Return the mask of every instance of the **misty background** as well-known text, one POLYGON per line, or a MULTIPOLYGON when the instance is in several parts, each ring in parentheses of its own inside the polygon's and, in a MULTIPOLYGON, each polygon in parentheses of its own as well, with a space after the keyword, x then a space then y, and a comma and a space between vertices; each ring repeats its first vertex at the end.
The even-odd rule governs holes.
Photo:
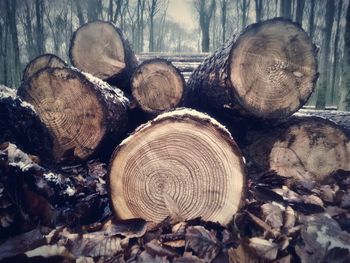
POLYGON ((316 105, 317 99, 317 90, 322 88, 327 90, 326 100, 317 106, 324 109, 324 105, 342 109, 347 109, 343 106, 339 107, 340 97, 345 96, 349 85, 344 85, 344 40, 346 20, 349 7, 349 0, 135 0, 131 1, 115 0, 0 0, 0 83, 15 88, 20 85, 21 76, 26 64, 37 56, 46 53, 52 53, 69 62, 68 55, 71 36, 78 27, 88 22, 98 20, 110 21, 118 26, 125 34, 132 46, 136 54, 147 52, 190 53, 213 52, 227 40, 235 34, 239 34, 247 25, 274 17, 287 17, 300 24, 320 49, 318 56, 320 76, 318 82, 316 91, 309 101, 308 105, 316 105))

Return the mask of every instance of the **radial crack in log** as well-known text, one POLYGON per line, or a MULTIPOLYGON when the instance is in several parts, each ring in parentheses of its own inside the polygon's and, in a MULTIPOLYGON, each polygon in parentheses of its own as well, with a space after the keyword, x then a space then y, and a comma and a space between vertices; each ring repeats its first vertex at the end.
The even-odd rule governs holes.
POLYGON ((191 76, 188 82, 188 91, 186 97, 186 105, 196 107, 222 112, 229 118, 234 118, 238 116, 249 116, 261 119, 283 119, 298 110, 307 100, 314 89, 317 76, 316 48, 304 30, 297 24, 282 18, 276 18, 259 23, 251 25, 237 38, 233 37, 227 44, 219 49, 210 57, 205 60, 191 76))
POLYGON ((32 104, 43 122, 46 124, 54 140, 53 147, 53 154, 55 162, 68 161, 73 161, 79 159, 85 159, 92 155, 109 134, 118 135, 122 132, 126 124, 126 109, 128 100, 123 97, 122 92, 112 88, 106 83, 88 74, 83 74, 79 71, 67 68, 46 68, 35 74, 30 80, 26 82, 19 88, 18 93, 24 100, 32 104))
POLYGON ((94 21, 86 24, 80 27, 74 34, 71 40, 69 54, 71 61, 74 66, 99 78, 116 85, 120 88, 125 90, 129 90, 130 78, 137 65, 137 61, 130 45, 123 35, 120 29, 119 29, 110 23, 101 21, 94 21))
POLYGON ((166 60, 160 59, 152 59, 144 62, 139 66, 133 75, 131 82, 131 89, 133 97, 141 108, 146 112, 154 114, 169 110, 179 106, 181 104, 185 88, 185 81, 179 70, 166 60))
POLYGON ((42 69, 48 67, 52 68, 56 67, 61 68, 68 66, 67 65, 62 59, 53 54, 44 54, 37 57, 28 63, 23 73, 23 77, 22 80, 26 81, 37 72, 42 69))
POLYGON ((123 141, 116 149, 111 159, 109 174, 109 186, 112 206, 118 218, 125 219, 139 217, 152 221, 159 222, 169 215, 169 209, 164 199, 164 192, 172 199, 173 206, 177 206, 176 210, 184 220, 201 216, 205 220, 216 221, 227 225, 240 207, 243 198, 244 176, 244 162, 240 151, 228 131, 219 123, 205 114, 190 109, 180 109, 171 112, 165 113, 137 129, 131 136, 123 141))

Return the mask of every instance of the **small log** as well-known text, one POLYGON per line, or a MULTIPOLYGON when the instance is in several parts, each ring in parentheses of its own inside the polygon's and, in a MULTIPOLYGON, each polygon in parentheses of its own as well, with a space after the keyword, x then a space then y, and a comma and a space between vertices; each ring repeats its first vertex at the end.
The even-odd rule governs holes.
POLYGON ((76 161, 80 159, 85 159, 92 155, 103 142, 108 140, 110 134, 115 139, 122 133, 126 125, 126 110, 128 101, 118 89, 113 89, 106 83, 88 74, 84 74, 76 70, 65 68, 47 68, 38 72, 28 81, 23 83, 18 90, 18 95, 24 100, 32 104, 37 112, 41 120, 45 123, 54 139, 53 150, 54 162, 72 161, 76 161))
POLYGON ((163 59, 151 59, 142 63, 133 74, 131 82, 131 89, 133 97, 141 109, 150 114, 155 114, 172 109, 179 106, 182 101, 185 88, 185 81, 180 71, 168 61, 163 59))
POLYGON ((117 147, 110 161, 109 174, 109 189, 112 207, 118 218, 125 219, 139 217, 156 222, 160 222, 169 215, 174 218, 189 219, 201 216, 205 220, 228 224, 242 204, 245 179, 245 166, 240 150, 228 131, 219 123, 207 115, 193 110, 183 108, 174 111, 162 114, 153 120, 140 127, 117 147))
POLYGON ((28 63, 23 73, 23 76, 22 81, 26 81, 33 75, 40 70, 47 67, 51 67, 51 68, 55 67, 62 68, 67 66, 67 65, 62 59, 57 56, 53 54, 44 54, 37 57, 28 63))
POLYGON ((247 135, 249 141, 246 147, 242 147, 245 155, 253 168, 261 171, 269 169, 275 170, 280 175, 303 181, 323 181, 331 174, 339 169, 350 170, 350 138, 342 128, 331 121, 313 116, 311 117, 294 117, 280 127, 261 132, 252 132, 247 135))
POLYGON ((297 24, 289 20, 281 18, 276 18, 248 26, 238 38, 233 37, 227 44, 219 49, 211 56, 206 59, 192 74, 187 84, 186 105, 192 107, 214 112, 231 119, 240 116, 261 119, 282 119, 291 115, 305 103, 314 89, 317 78, 316 47, 303 29, 297 24))
POLYGON ((137 65, 137 61, 129 43, 124 36, 121 30, 110 23, 101 21, 96 21, 85 24, 76 30, 71 40, 69 54, 72 64, 79 69, 85 72, 87 72, 114 85, 128 92, 130 88, 130 78, 137 65))
POLYGON ((15 91, 0 84, 0 144, 8 141, 9 142, 14 143, 29 153, 33 155, 39 156, 42 161, 49 161, 51 157, 52 139, 48 130, 44 124, 41 121, 37 113, 31 105, 23 101, 17 96, 15 91))

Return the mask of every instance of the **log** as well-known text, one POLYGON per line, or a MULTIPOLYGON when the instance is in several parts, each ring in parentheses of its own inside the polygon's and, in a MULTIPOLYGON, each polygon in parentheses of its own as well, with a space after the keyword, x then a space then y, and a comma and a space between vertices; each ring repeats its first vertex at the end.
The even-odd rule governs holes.
POLYGON ((350 138, 342 128, 331 121, 318 117, 311 116, 307 117, 294 117, 286 123, 277 128, 270 130, 248 133, 248 142, 245 147, 242 146, 243 151, 248 160, 253 171, 262 171, 270 169, 274 170, 280 175, 292 178, 299 181, 317 181, 322 182, 331 174, 339 169, 350 170, 350 138))
POLYGON ((26 81, 33 75, 40 70, 47 67, 51 67, 51 68, 55 67, 62 68, 67 66, 67 65, 62 59, 57 56, 53 54, 44 54, 37 57, 28 63, 23 73, 22 81, 26 81))
POLYGON ((51 159, 52 138, 46 126, 43 124, 34 108, 30 104, 23 101, 17 96, 15 91, 0 84, 0 144, 7 142, 11 142, 16 144, 30 154, 38 156, 44 163, 51 159))
POLYGON ((134 73, 131 80, 131 87, 132 95, 139 107, 146 112, 152 114, 156 114, 178 107, 182 102, 183 96, 185 89, 185 81, 180 71, 168 61, 163 59, 152 59, 141 63, 134 73))
POLYGON ((54 140, 52 152, 53 151, 54 162, 75 161, 82 160, 88 158, 100 148, 102 149, 105 142, 112 138, 114 143, 123 132, 125 128, 127 119, 126 112, 128 101, 119 89, 113 89, 106 83, 96 78, 89 74, 84 74, 76 70, 68 68, 46 68, 33 75, 29 81, 23 83, 18 90, 18 95, 24 100, 32 104, 37 112, 40 118, 48 128, 54 140))
POLYGON ((137 65, 137 61, 129 43, 124 36, 121 30, 108 22, 98 21, 85 24, 76 30, 71 40, 69 54, 72 64, 79 69, 106 81, 110 84, 116 85, 117 87, 126 91, 129 91, 130 87, 130 78, 137 65))
POLYGON ((192 219, 200 216, 205 220, 216 221, 222 224, 228 224, 242 204, 245 179, 245 166, 240 150, 228 131, 214 119, 202 113, 189 109, 181 108, 174 111, 161 114, 153 120, 140 127, 117 147, 111 159, 109 169, 109 190, 112 208, 118 218, 125 219, 139 217, 158 223, 168 216, 179 219, 192 219))
POLYGON ((276 18, 248 26, 238 38, 233 37, 227 44, 219 49, 211 56, 206 59, 192 74, 187 84, 186 105, 188 106, 218 113, 226 118, 251 117, 258 119, 282 119, 289 116, 300 108, 307 100, 314 89, 317 78, 316 47, 303 29, 297 24, 289 20, 281 18, 276 18))

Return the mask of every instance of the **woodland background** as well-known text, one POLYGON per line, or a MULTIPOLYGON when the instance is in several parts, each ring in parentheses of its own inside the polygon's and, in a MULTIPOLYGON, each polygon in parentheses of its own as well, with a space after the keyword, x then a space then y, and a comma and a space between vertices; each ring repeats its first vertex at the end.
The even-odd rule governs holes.
POLYGON ((87 22, 98 20, 103 20, 112 22, 122 29, 130 42, 136 54, 147 52, 192 53, 213 52, 234 34, 238 34, 249 24, 270 18, 280 16, 289 18, 301 24, 319 48, 318 58, 320 76, 318 80, 316 91, 307 104, 323 110, 326 106, 340 110, 350 110, 350 9, 348 0, 165 0, 135 0, 131 1, 111 0, 0 0, 0 83, 15 88, 20 85, 22 72, 28 62, 37 56, 44 53, 54 53, 68 62, 69 42, 72 35, 77 28, 87 22), (180 23, 183 14, 179 13, 177 19, 169 16, 169 5, 170 1, 175 1, 177 5, 186 4, 193 14, 194 29, 190 29, 180 23))

